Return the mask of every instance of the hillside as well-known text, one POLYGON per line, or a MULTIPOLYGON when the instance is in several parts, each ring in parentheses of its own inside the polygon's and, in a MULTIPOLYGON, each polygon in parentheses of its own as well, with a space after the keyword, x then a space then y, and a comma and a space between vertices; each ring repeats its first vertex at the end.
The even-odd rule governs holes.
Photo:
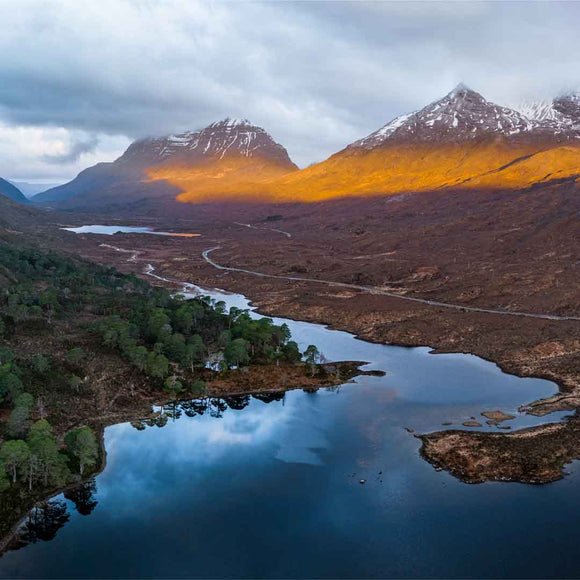
POLYGON ((21 203, 28 203, 27 199, 19 189, 8 181, 0 177, 0 195, 8 198, 16 202, 21 203))
POLYGON ((24 231, 30 231, 42 224, 46 224, 52 221, 44 210, 40 208, 36 208, 28 204, 24 205, 2 196, 0 196, 0 231, 5 230, 13 231, 17 230, 24 231))
POLYGON ((282 179, 275 184, 277 200, 317 201, 336 197, 378 195, 449 189, 519 189, 554 180, 580 175, 580 117, 543 120, 531 119, 513 110, 490 103, 477 93, 463 86, 459 86, 443 98, 414 113, 397 118, 369 136, 350 145, 324 162, 282 179))

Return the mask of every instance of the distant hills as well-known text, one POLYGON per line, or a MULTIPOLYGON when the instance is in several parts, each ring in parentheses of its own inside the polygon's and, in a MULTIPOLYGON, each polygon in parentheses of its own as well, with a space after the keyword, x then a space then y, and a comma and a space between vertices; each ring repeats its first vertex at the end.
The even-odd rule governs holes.
POLYGON ((422 109, 399 117, 322 162, 301 170, 292 162, 283 146, 275 142, 265 130, 245 120, 223 120, 198 131, 134 142, 114 163, 101 163, 82 172, 72 181, 36 196, 33 201, 68 209, 100 209, 130 204, 135 210, 148 199, 163 203, 224 201, 309 202, 339 197, 381 195, 450 189, 519 189, 563 179, 576 180, 580 175, 580 96, 576 94, 562 95, 550 103, 532 103, 513 109, 494 104, 464 85, 459 85, 453 91, 422 109))
POLYGON ((32 183, 14 180, 10 179, 9 182, 16 187, 23 193, 25 197, 29 198, 34 196, 49 189, 57 186, 57 183, 32 183))
POLYGON ((0 195, 8 198, 14 201, 21 203, 28 203, 28 200, 18 188, 8 181, 0 177, 0 195))

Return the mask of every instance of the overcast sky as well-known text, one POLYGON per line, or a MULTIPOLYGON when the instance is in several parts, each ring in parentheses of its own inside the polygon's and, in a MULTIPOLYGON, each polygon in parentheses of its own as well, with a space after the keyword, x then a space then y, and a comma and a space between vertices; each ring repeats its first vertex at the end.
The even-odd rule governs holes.
POLYGON ((300 167, 318 161, 380 127, 396 115, 420 108, 450 91, 460 80, 493 101, 507 105, 535 98, 545 98, 580 86, 580 3, 485 2, 198 2, 191 0, 0 0, 0 177, 51 182, 67 181, 88 165, 115 159, 134 138, 200 128, 223 117, 245 117, 268 130, 287 150, 300 167))

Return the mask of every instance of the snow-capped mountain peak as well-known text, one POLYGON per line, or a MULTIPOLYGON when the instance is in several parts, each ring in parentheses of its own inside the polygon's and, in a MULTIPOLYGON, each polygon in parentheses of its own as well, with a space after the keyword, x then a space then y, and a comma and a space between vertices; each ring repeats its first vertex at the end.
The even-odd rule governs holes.
POLYGON ((419 111, 397 117, 378 130, 364 138, 351 144, 349 148, 370 150, 384 145, 406 142, 464 142, 486 137, 502 137, 509 138, 534 137, 564 139, 576 139, 580 137, 580 93, 572 93, 559 97, 552 102, 526 103, 514 109, 501 106, 487 100, 480 94, 461 83, 442 98, 431 103, 419 111))
POLYGON ((350 147, 371 149, 388 142, 401 141, 463 141, 476 139, 484 135, 495 134, 513 135, 530 131, 534 126, 532 122, 516 111, 489 102, 481 95, 461 83, 444 97, 431 103, 419 111, 398 117, 367 137, 352 144, 350 147))
POLYGON ((201 130, 184 132, 163 137, 142 139, 131 145, 119 161, 130 163, 137 163, 146 166, 168 163, 188 164, 192 162, 208 160, 219 160, 233 156, 250 158, 260 156, 295 167, 283 146, 275 142, 267 132, 246 119, 227 118, 210 124, 201 130))
POLYGON ((563 94, 550 101, 523 102, 516 107, 518 111, 537 124, 539 129, 552 132, 556 135, 566 134, 574 138, 580 137, 580 93, 573 92, 571 93, 563 94))
POLYGON ((541 121, 558 121, 562 120, 562 116, 554 107, 552 101, 524 101, 517 106, 516 109, 518 111, 530 120, 541 121))
POLYGON ((469 93, 473 93, 477 94, 476 92, 472 90, 472 89, 462 82, 460 82, 447 96, 452 98, 455 97, 460 96, 464 96, 469 93))

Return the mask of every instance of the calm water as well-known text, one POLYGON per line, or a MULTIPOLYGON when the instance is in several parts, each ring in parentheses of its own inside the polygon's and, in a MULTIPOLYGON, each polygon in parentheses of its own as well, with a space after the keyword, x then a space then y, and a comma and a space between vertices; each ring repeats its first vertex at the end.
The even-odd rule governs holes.
MULTIPOLYGON (((404 426, 420 431, 438 429, 445 420, 457 424, 490 408, 516 412, 519 405, 553 393, 556 386, 544 380, 521 379, 501 373, 496 366, 470 355, 430 355, 428 349, 389 347, 355 340, 351 335, 308 323, 288 322, 301 347, 315 342, 329 359, 366 360, 369 368, 385 370, 386 377, 361 377, 356 383, 311 394, 300 391, 289 392, 280 400, 268 402, 253 398, 239 398, 217 403, 200 415, 188 411, 162 428, 152 427, 140 432, 126 423, 106 429, 107 469, 96 478, 96 506, 88 516, 77 513, 72 502, 59 496, 55 503, 68 511, 68 520, 51 541, 40 541, 0 558, 1 577, 440 577, 577 577, 580 573, 577 556, 580 534, 575 523, 580 517, 580 482, 574 466, 566 480, 540 487, 496 483, 467 486, 443 472, 437 472, 418 455, 419 441, 404 430, 404 426)), ((247 301, 238 295, 224 295, 230 305, 245 306, 247 301)), ((513 426, 537 423, 543 420, 519 416, 513 426)))
POLYGON ((114 235, 120 233, 132 233, 158 235, 176 237, 197 237, 201 234, 185 233, 161 232, 148 227, 143 227, 100 225, 84 225, 84 226, 68 228, 61 228, 61 229, 79 234, 89 234, 87 233, 106 235, 114 235))

